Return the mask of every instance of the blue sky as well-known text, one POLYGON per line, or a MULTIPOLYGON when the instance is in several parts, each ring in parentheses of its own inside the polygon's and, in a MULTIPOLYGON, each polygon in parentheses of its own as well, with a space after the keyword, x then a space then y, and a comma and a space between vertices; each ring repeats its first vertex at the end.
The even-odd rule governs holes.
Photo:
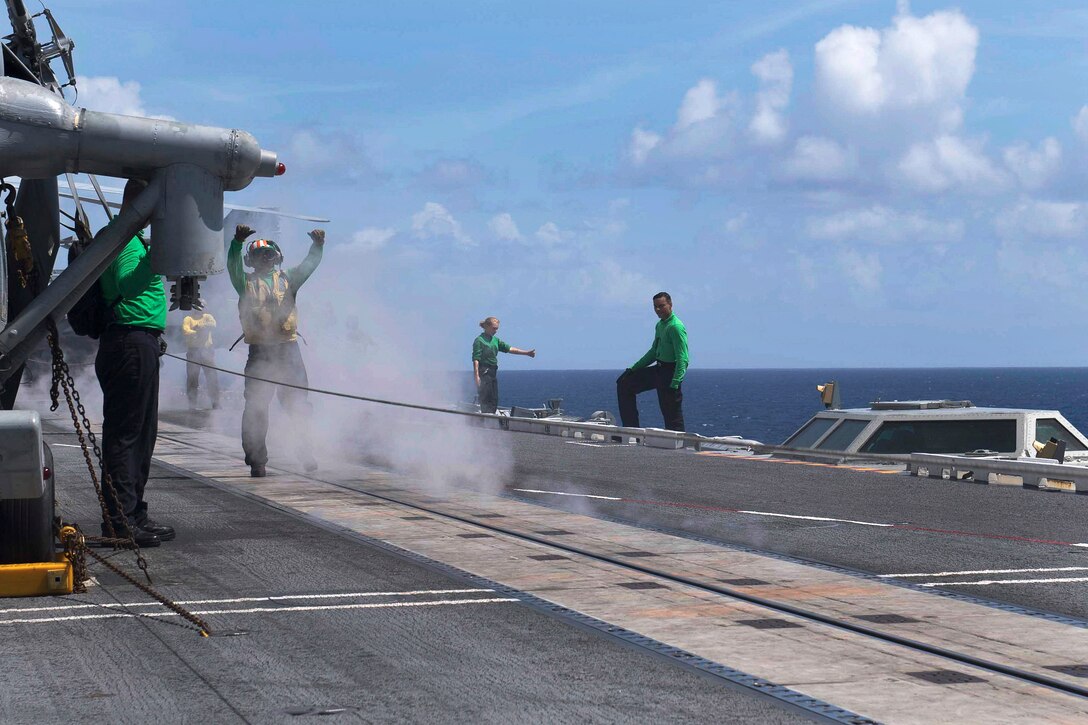
MULTIPOLYGON (((622 368, 641 356, 652 338, 651 294, 667 289, 690 332, 693 367, 1083 365, 1088 351, 1085 334, 1088 210, 1083 169, 1088 158, 1088 9, 1075 2, 656 2, 231 2, 69 1, 50 4, 63 28, 75 39, 82 106, 247 129, 282 156, 288 175, 257 182, 231 199, 331 217, 327 257, 302 312, 337 325, 351 309, 376 340, 393 335, 440 367, 459 367, 484 315, 500 316, 504 340, 540 351, 536 361, 513 357, 507 367, 622 368)), ((305 228, 285 225, 288 257, 305 252, 305 228)))

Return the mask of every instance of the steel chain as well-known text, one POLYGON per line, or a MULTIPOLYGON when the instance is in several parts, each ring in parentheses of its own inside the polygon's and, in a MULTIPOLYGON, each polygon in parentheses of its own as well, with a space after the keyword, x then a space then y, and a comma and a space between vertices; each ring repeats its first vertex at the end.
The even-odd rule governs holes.
POLYGON ((128 538, 117 538, 103 495, 103 487, 107 490, 115 504, 118 500, 109 472, 102 467, 102 485, 100 485, 87 442, 89 437, 96 458, 101 468, 102 464, 101 451, 88 419, 69 369, 64 359, 55 322, 50 317, 47 329, 47 337, 53 358, 53 377, 50 393, 52 412, 59 407, 59 388, 63 391, 89 472, 102 509, 103 521, 109 535, 105 537, 85 536, 74 527, 74 535, 70 533, 64 541, 67 553, 70 546, 73 551, 69 559, 73 563, 74 575, 79 574, 78 587, 86 578, 85 554, 89 554, 106 567, 197 627, 202 636, 207 637, 212 632, 206 622, 152 588, 148 565, 134 539, 134 533, 128 525, 128 538), (140 582, 86 546, 87 541, 134 550, 138 567, 143 573, 149 584, 140 582))
POLYGON ((153 588, 139 581, 115 565, 107 559, 84 545, 82 550, 108 569, 133 585, 166 607, 194 625, 202 637, 209 637, 211 633, 211 628, 203 619, 159 593, 153 588))
POLYGON ((211 629, 204 620, 135 579, 107 559, 87 547, 87 541, 101 537, 86 537, 75 525, 61 525, 59 535, 65 548, 65 555, 72 564, 75 583, 73 590, 76 593, 83 593, 87 590, 83 583, 87 578, 86 556, 89 555, 108 569, 150 596, 193 625, 195 630, 205 637, 210 636, 211 629))
MULTIPOLYGON (((63 357, 63 352, 58 343, 58 335, 54 321, 50 320, 47 329, 47 338, 52 356, 52 380, 50 390, 51 405, 50 410, 55 412, 59 407, 59 387, 63 389, 74 427, 100 505, 104 527, 110 538, 117 538, 97 474, 95 466, 91 458, 84 432, 90 439, 95 458, 101 467, 102 456, 96 437, 91 428, 68 367, 63 357)), ((109 487, 115 504, 117 499, 107 472, 103 471, 103 480, 110 483, 109 487)))
POLYGON ((85 539, 82 533, 77 527, 61 523, 58 532, 58 536, 64 547, 65 556, 73 567, 73 593, 86 593, 85 583, 89 577, 86 562, 86 546, 85 539))
MULTIPOLYGON (((102 464, 102 454, 74 381, 63 355, 55 322, 50 317, 47 329, 47 336, 53 358, 53 377, 50 393, 52 411, 59 407, 57 386, 63 390, 89 473, 101 507, 103 522, 107 535, 103 540, 115 541, 122 538, 117 536, 103 493, 105 491, 119 510, 119 499, 109 473, 102 464), (102 474, 102 483, 100 484, 95 466, 91 459, 87 443, 89 439, 102 474)), ((142 571, 149 584, 152 583, 147 563, 134 539, 134 532, 126 525, 128 537, 122 546, 133 549, 138 569, 142 571)))

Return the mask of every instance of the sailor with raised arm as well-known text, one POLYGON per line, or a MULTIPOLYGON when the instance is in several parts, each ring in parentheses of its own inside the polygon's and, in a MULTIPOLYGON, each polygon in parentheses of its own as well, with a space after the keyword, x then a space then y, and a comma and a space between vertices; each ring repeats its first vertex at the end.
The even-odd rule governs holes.
POLYGON ((654 310, 659 319, 655 327, 655 337, 649 351, 630 367, 623 372, 617 380, 617 395, 622 425, 626 427, 640 427, 636 396, 640 393, 656 389, 666 430, 685 431, 682 409, 682 385, 689 362, 689 356, 686 327, 673 312, 671 296, 666 292, 659 292, 653 298, 654 310))
POLYGON ((243 260, 242 247, 246 238, 256 232, 242 223, 236 227, 236 232, 228 251, 227 267, 231 281, 239 295, 239 313, 244 339, 249 347, 244 391, 245 405, 242 423, 242 443, 246 461, 253 477, 265 477, 268 458, 266 442, 271 400, 276 394, 290 418, 292 436, 297 444, 299 459, 307 472, 317 470, 317 463, 310 446, 309 426, 312 410, 306 391, 277 385, 265 381, 272 380, 302 387, 308 386, 307 372, 298 343, 296 296, 299 289, 313 273, 321 260, 325 237, 325 231, 317 228, 309 233, 312 242, 309 252, 301 264, 286 271, 282 269, 283 253, 273 240, 258 239, 249 243, 243 260), (252 272, 244 272, 243 263, 253 268, 252 272))
POLYGON ((499 352, 536 358, 536 349, 525 350, 510 346, 496 336, 500 325, 498 318, 490 316, 478 323, 483 332, 474 340, 472 354, 475 384, 477 389, 481 413, 495 413, 498 405, 497 358, 499 352))

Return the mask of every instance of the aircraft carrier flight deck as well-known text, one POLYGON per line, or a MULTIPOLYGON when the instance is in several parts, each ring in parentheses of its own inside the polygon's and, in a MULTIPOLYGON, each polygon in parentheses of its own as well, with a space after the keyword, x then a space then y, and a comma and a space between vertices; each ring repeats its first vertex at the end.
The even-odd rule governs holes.
MULTIPOLYGON (((1088 549, 1078 533, 1084 497, 908 476, 894 466, 814 464, 703 451, 665 451, 497 431, 477 431, 512 452, 514 467, 500 491, 465 486, 437 490, 423 478, 360 461, 331 463, 312 475, 274 458, 268 479, 251 479, 229 432, 208 427, 202 414, 163 411, 152 484, 178 530, 178 541, 146 552, 157 588, 211 624, 209 639, 108 571, 92 566, 97 585, 74 597, 6 600, 0 614, 0 644, 14 663, 15 686, 0 694, 0 708, 26 722, 60 722, 74 709, 85 719, 143 720, 163 711, 220 722, 288 722, 313 714, 344 722, 396 720, 599 722, 697 721, 717 711, 730 721, 924 722, 938 707, 952 719, 1002 723, 1012 717, 1063 723, 1088 717, 1086 599, 1088 549), (32 684, 44 676, 52 682, 46 695, 32 684)), ((58 473, 58 506, 67 520, 95 520, 97 501, 80 481, 81 453, 63 418, 45 422, 58 473)))

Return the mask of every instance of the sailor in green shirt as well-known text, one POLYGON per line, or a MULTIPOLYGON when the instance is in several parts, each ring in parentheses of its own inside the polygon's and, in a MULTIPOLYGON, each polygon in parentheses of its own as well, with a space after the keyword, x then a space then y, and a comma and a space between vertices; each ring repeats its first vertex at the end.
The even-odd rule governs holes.
POLYGON ((265 477, 268 458, 266 442, 271 400, 277 394, 288 415, 300 462, 308 473, 318 468, 310 446, 309 426, 312 410, 305 390, 275 385, 272 380, 303 387, 309 386, 307 372, 297 340, 298 313, 295 300, 298 290, 310 277, 321 260, 325 241, 325 231, 317 228, 309 233, 312 244, 303 262, 287 271, 282 269, 283 255, 278 245, 271 240, 259 239, 249 243, 243 260, 242 247, 246 238, 255 233, 249 226, 239 224, 228 250, 227 266, 231 281, 239 295, 239 313, 244 339, 249 348, 244 389, 245 405, 242 420, 242 446, 253 477, 265 477), (244 272, 243 263, 253 268, 252 272, 244 272))
POLYGON ((671 296, 666 292, 660 292, 653 297, 654 310, 659 319, 655 327, 654 341, 647 353, 624 372, 617 380, 617 393, 622 425, 626 427, 640 427, 636 396, 640 393, 656 389, 666 429, 680 431, 685 429, 682 408, 682 384, 688 367, 689 357, 686 327, 673 312, 671 296))
MULTIPOLYGON (((160 343, 167 316, 167 302, 162 278, 153 272, 142 234, 137 233, 100 276, 99 284, 103 299, 111 308, 112 320, 100 338, 95 370, 103 395, 102 451, 104 468, 113 484, 103 492, 113 532, 123 538, 131 534, 140 547, 156 546, 175 537, 174 528, 150 520, 144 496, 157 435, 160 343)), ((123 210, 147 187, 146 181, 132 180, 126 184, 121 205, 123 210)), ((103 534, 110 532, 103 522, 103 534)))
POLYGON ((495 336, 499 328, 499 320, 495 317, 487 317, 478 324, 484 332, 474 340, 472 354, 475 381, 482 413, 495 413, 498 405, 497 360, 497 352, 535 357, 535 349, 525 350, 510 346, 495 336))

